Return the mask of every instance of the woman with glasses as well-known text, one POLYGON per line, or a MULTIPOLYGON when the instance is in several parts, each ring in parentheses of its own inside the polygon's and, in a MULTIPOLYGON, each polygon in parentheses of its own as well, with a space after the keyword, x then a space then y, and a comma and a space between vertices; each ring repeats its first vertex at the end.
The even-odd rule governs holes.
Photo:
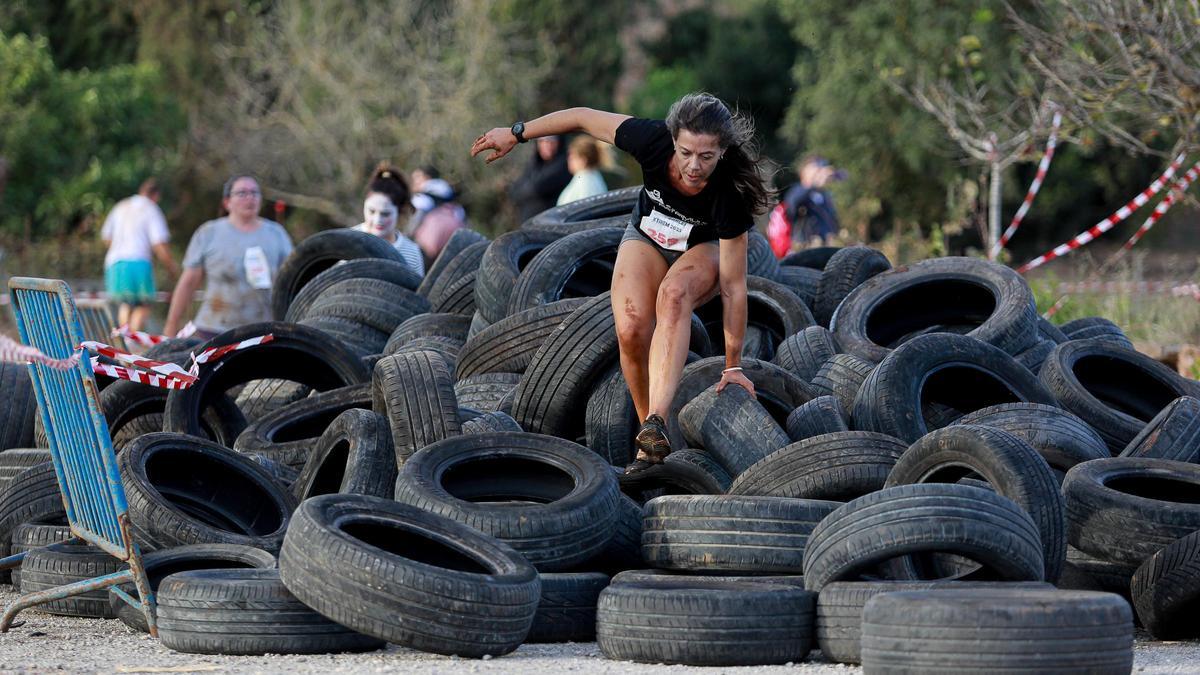
POLYGON ((280 224, 259 216, 262 196, 258 181, 251 175, 236 175, 224 184, 222 206, 227 215, 205 223, 198 228, 190 240, 183 262, 183 271, 173 293, 164 332, 172 337, 179 331, 184 315, 196 290, 207 280, 203 302, 193 321, 196 328, 194 335, 205 340, 236 326, 271 320, 270 298, 273 279, 283 261, 293 249, 290 237, 280 224))

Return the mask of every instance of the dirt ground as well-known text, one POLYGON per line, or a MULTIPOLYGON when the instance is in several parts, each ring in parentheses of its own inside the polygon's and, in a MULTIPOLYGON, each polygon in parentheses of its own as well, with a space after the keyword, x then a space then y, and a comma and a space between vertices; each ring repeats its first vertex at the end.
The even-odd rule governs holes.
MULTIPOLYGON (((23 624, 0 636, 0 672, 206 673, 211 672, 262 673, 366 673, 370 672, 523 674, 598 673, 626 674, 749 673, 768 675, 773 673, 838 674, 859 673, 863 669, 825 662, 815 650, 805 662, 787 665, 734 668, 707 668, 631 663, 605 660, 594 643, 550 645, 525 645, 510 655, 482 661, 428 654, 392 645, 381 651, 356 654, 240 656, 211 656, 176 653, 144 634, 134 632, 119 621, 57 617, 30 608, 17 617, 23 624)), ((1200 673, 1200 641, 1164 643, 1151 641, 1141 633, 1135 648, 1134 673, 1200 673)), ((7 605, 17 596, 7 585, 0 590, 0 603, 7 605)))

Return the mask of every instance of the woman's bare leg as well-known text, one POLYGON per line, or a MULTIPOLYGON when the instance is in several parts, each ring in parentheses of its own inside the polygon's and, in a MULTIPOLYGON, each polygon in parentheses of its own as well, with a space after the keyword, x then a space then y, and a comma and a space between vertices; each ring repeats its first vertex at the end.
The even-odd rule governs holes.
POLYGON ((650 378, 649 361, 652 337, 655 330, 655 306, 659 285, 667 271, 667 263, 649 242, 628 241, 620 245, 614 269, 611 291, 611 301, 619 345, 621 369, 632 397, 640 421, 644 421, 649 409, 650 391, 650 378))
POLYGON ((714 244, 702 244, 688 250, 672 265, 659 285, 656 301, 657 325, 654 330, 649 353, 650 389, 648 414, 665 415, 674 397, 688 353, 691 315, 695 308, 715 296, 718 289, 719 248, 714 244))

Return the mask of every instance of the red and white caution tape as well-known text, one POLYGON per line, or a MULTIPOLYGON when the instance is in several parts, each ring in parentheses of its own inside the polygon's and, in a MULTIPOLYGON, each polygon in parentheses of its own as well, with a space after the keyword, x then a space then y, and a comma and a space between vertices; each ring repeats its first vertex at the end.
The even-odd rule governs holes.
POLYGON ((0 335, 0 361, 15 363, 40 363, 58 370, 65 370, 73 368, 79 357, 75 356, 65 359, 55 359, 48 356, 36 348, 22 344, 5 335, 0 335))
POLYGON ((1029 261, 1016 270, 1022 274, 1064 255, 1090 242, 1128 217, 1162 189, 1162 188, 1175 174, 1184 160, 1184 155, 1180 154, 1170 165, 1164 173, 1142 192, 1110 216, 1067 242, 1056 247, 1050 251, 1029 261))
POLYGON ((1190 186, 1200 175, 1200 160, 1175 183, 1172 189, 1156 207, 1152 213, 1147 219, 1123 246, 1124 251, 1132 248, 1157 222, 1171 207, 1174 203, 1190 186))
POLYGON ((198 377, 200 365, 214 361, 232 352, 267 343, 274 339, 271 333, 232 344, 210 348, 192 356, 191 363, 187 369, 173 363, 157 361, 123 351, 99 342, 85 341, 79 347, 94 354, 91 361, 94 372, 120 379, 129 380, 161 388, 172 389, 184 389, 193 385, 198 377), (134 367, 118 366, 100 363, 99 356, 105 356, 134 367))
MULTIPOLYGON (((126 341, 145 346, 153 346, 161 343, 171 338, 165 335, 159 335, 138 331, 131 330, 128 325, 123 325, 112 331, 112 335, 123 337, 126 341)), ((176 334, 175 338, 185 338, 195 333, 196 327, 194 323, 189 322, 176 334)))
POLYGON ((1062 112, 1055 112, 1052 121, 1051 129, 1044 153, 1039 163, 1036 175, 1028 190, 1022 203, 1010 224, 989 253, 989 259, 995 260, 1000 252, 1015 233, 1029 210, 1044 180, 1056 149, 1057 135, 1062 119, 1062 112))

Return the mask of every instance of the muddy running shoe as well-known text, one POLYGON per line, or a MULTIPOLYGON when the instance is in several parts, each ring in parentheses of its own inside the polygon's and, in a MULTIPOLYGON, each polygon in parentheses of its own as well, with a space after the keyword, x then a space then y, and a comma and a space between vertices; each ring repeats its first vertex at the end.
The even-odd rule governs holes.
POLYGON ((658 414, 651 414, 646 419, 635 438, 635 446, 637 450, 635 461, 628 465, 625 470, 626 475, 636 473, 662 463, 671 451, 670 442, 667 437, 665 421, 658 414))

